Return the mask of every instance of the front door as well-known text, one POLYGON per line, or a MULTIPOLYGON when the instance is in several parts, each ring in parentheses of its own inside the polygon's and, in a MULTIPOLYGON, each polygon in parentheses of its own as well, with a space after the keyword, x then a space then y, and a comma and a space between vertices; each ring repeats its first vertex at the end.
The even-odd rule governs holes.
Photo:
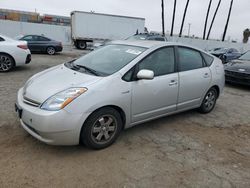
POLYGON ((132 113, 132 122, 134 123, 160 116, 172 112, 176 110, 178 94, 178 85, 179 87, 178 73, 176 71, 174 49, 173 47, 166 47, 157 50, 149 55, 136 66, 136 73, 143 69, 152 70, 154 73, 154 80, 138 80, 132 82, 132 103, 131 107, 132 113))

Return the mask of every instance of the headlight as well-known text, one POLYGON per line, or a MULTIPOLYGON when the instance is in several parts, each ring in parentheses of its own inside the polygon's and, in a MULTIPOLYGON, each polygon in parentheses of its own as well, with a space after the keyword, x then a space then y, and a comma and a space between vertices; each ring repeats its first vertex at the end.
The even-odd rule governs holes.
POLYGON ((66 106, 79 96, 87 91, 87 88, 70 88, 68 89, 56 94, 48 99, 42 104, 41 109, 47 110, 50 111, 57 111, 64 108, 66 106))

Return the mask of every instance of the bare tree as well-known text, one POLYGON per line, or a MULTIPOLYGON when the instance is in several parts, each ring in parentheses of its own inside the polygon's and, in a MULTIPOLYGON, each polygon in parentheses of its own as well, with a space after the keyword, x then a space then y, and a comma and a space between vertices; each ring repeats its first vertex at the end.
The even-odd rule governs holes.
POLYGON ((203 40, 205 40, 206 34, 207 24, 210 11, 212 2, 212 0, 210 0, 209 5, 207 11, 207 13, 205 23, 203 35, 203 40))
POLYGON ((174 0, 174 5, 173 14, 172 21, 171 34, 169 35, 173 36, 174 25, 175 19, 176 6, 177 0, 174 0))
POLYGON ((164 0, 161 0, 162 4, 161 2, 162 12, 162 36, 165 36, 165 20, 164 16, 165 18, 164 13, 164 0))
POLYGON ((188 8, 189 2, 189 0, 187 0, 186 6, 184 12, 181 26, 179 36, 180 38, 182 35, 182 33, 185 20, 186 14, 188 8))
POLYGON ((222 39, 223 42, 225 40, 226 34, 228 27, 229 22, 231 14, 233 4, 233 0, 231 0, 231 2, 230 6, 227 20, 224 31, 222 39))
POLYGON ((216 17, 217 13, 221 3, 221 0, 219 0, 218 4, 213 17, 209 30, 208 34, 206 39, 208 40, 210 36, 211 31, 216 17))
POLYGON ((243 33, 243 43, 248 43, 248 40, 250 36, 250 29, 245 29, 243 33))

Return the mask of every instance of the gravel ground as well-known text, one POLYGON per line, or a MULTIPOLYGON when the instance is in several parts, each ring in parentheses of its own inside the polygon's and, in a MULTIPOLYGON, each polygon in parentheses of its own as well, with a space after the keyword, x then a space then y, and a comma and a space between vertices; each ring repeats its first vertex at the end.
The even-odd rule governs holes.
POLYGON ((29 77, 36 73, 55 65, 59 64, 86 53, 86 51, 69 50, 54 56, 50 56, 39 54, 33 55, 31 64, 17 68, 12 72, 0 74, 0 187, 129 187, 210 187, 214 188, 221 187, 226 188, 235 187, 250 188, 250 88, 227 85, 213 112, 207 115, 202 115, 195 111, 191 111, 145 123, 124 131, 115 144, 108 148, 100 151, 92 151, 83 146, 65 147, 48 146, 38 141, 26 133, 21 127, 14 110, 14 105, 18 88, 22 86, 29 77))

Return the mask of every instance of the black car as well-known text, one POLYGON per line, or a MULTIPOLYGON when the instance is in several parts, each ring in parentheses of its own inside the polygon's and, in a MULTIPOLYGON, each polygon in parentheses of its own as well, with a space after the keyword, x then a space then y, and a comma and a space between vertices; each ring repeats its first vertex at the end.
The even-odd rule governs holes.
POLYGON ((28 45, 28 49, 29 48, 31 52, 41 52, 46 53, 50 55, 54 55, 56 52, 60 52, 63 50, 62 43, 48 38, 43 36, 35 35, 27 35, 20 37, 17 39, 27 41, 28 45))
POLYGON ((221 59, 223 63, 226 63, 231 60, 237 59, 242 55, 237 49, 231 48, 216 48, 214 49, 209 51, 211 54, 221 59))
POLYGON ((226 64, 225 65, 225 72, 226 82, 235 83, 239 84, 246 85, 250 86, 250 51, 248 51, 239 58, 240 59, 234 60, 226 64))
POLYGON ((163 41, 167 41, 166 37, 164 37, 158 34, 152 34, 144 33, 142 34, 136 34, 126 39, 127 40, 148 40, 163 41))

